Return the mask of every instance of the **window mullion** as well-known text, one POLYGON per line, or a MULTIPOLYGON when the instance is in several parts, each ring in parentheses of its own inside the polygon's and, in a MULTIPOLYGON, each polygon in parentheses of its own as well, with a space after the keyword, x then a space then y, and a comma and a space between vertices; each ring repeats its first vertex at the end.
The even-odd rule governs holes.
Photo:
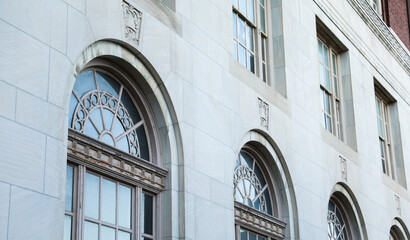
POLYGON ((134 209, 136 209, 137 210, 132 212, 134 221, 135 221, 134 228, 136 229, 135 234, 138 235, 133 238, 134 239, 141 239, 142 234, 143 230, 141 229, 142 227, 142 223, 141 225, 142 219, 141 221, 142 211, 142 189, 139 187, 135 187, 137 188, 134 188, 135 193, 134 196, 134 209))
POLYGON ((77 205, 76 209, 77 211, 77 215, 75 223, 76 227, 76 239, 80 240, 83 239, 83 234, 84 228, 83 230, 84 214, 84 197, 85 179, 85 175, 86 167, 82 165, 78 165, 78 179, 77 186, 78 190, 76 191, 77 197, 77 205))

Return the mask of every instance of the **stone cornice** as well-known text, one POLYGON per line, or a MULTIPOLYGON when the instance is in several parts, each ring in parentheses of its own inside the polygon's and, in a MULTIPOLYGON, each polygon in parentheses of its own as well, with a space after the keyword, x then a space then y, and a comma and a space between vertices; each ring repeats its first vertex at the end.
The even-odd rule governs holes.
POLYGON ((403 67, 410 76, 410 54, 408 49, 402 45, 386 24, 381 18, 374 10, 369 4, 366 0, 347 0, 350 4, 368 26, 372 30, 382 43, 391 53, 396 59, 403 67))

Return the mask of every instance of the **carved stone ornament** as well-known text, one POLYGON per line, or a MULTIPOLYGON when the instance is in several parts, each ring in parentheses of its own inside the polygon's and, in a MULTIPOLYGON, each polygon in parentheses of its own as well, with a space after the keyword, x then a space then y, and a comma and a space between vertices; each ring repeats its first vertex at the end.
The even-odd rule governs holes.
POLYGON ((258 232, 262 232, 268 236, 272 237, 274 239, 282 239, 285 237, 285 233, 286 223, 275 218, 253 209, 240 203, 235 202, 235 209, 234 213, 235 217, 235 221, 241 225, 241 226, 245 226, 258 232))
POLYGON ((395 198, 395 202, 397 213, 400 217, 401 214, 401 210, 400 197, 397 195, 395 195, 394 198, 395 198))
POLYGON ((141 26, 142 20, 142 13, 129 3, 125 1, 122 2, 123 13, 123 17, 125 28, 125 37, 133 41, 138 44, 139 43, 141 26))
POLYGON ((341 174, 343 180, 347 181, 347 163, 346 159, 341 156, 339 156, 340 158, 341 174))
POLYGON ((138 159, 130 154, 125 153, 119 153, 117 149, 108 145, 102 146, 101 142, 90 137, 81 134, 69 128, 69 133, 67 154, 70 161, 97 167, 102 171, 114 174, 119 178, 123 178, 156 192, 163 191, 165 186, 165 178, 167 174, 167 170, 143 159, 138 159))
POLYGON ((264 102, 262 99, 258 98, 259 112, 260 117, 260 121, 261 127, 265 128, 267 131, 269 127, 269 107, 268 103, 264 102))
POLYGON ((379 14, 371 7, 367 0, 348 0, 348 1, 359 15, 386 47, 406 70, 409 75, 410 73, 410 55, 408 50, 400 44, 396 37, 392 33, 388 26, 383 20, 379 14))

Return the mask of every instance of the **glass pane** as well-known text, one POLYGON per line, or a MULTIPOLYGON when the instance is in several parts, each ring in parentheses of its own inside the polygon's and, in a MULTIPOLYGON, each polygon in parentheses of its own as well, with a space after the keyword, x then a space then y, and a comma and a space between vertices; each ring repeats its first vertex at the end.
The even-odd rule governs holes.
POLYGON ((324 111, 328 113, 329 115, 330 113, 330 96, 324 91, 323 90, 324 98, 324 111))
POLYGON ((326 80, 325 85, 325 87, 330 91, 331 91, 330 80, 330 73, 328 69, 325 69, 325 82, 326 80))
POLYGON ((84 239, 87 240, 98 240, 98 224, 93 223, 88 221, 85 221, 84 224, 84 239))
POLYGON ((332 51, 332 62, 333 70, 333 74, 337 75, 337 71, 336 66, 337 68, 336 57, 335 55, 332 51))
POLYGON ((267 81, 266 76, 266 65, 264 62, 262 65, 263 79, 263 81, 266 82, 267 81))
POLYGON ((237 37, 237 15, 234 11, 233 13, 233 33, 235 40, 237 37))
POLYGON ((324 57, 324 62, 327 68, 328 67, 329 69, 329 60, 328 56, 329 57, 328 49, 325 45, 323 46, 324 52, 323 51, 324 57))
POLYGON ((77 77, 73 90, 77 95, 80 98, 86 93, 92 90, 96 89, 95 82, 94 78, 93 71, 87 71, 82 73, 77 77))
POLYGON ((384 138, 384 134, 383 127, 382 119, 380 118, 378 118, 378 125, 379 137, 380 135, 383 139, 384 138))
POLYGON ((118 240, 131 240, 131 234, 127 232, 122 231, 118 231, 118 240))
POLYGON ((254 51, 253 34, 253 28, 246 24, 246 36, 247 38, 246 45, 249 50, 254 51))
POLYGON ((264 187, 266 184, 265 180, 261 171, 258 165, 256 163, 255 165, 254 172, 256 175, 261 185, 261 187, 264 187))
MULTIPOLYGON (((144 126, 141 126, 136 129, 136 135, 137 133, 140 149, 140 157, 145 160, 149 161, 149 151, 147 138, 145 132, 144 126)), ((131 139, 133 138, 131 135, 131 139)))
POLYGON ((143 192, 142 201, 142 229, 143 233, 152 235, 153 231, 153 197, 144 193, 143 192))
POLYGON ((115 240, 115 229, 108 227, 102 226, 101 229, 101 240, 115 240))
MULTIPOLYGON (((90 120, 88 120, 85 122, 85 126, 84 133, 89 136, 96 139, 99 139, 99 134, 90 120)), ((80 130, 77 127, 75 128, 78 130, 80 130)))
POLYGON ((260 236, 258 236, 258 240, 264 240, 266 239, 260 236))
POLYGON ((256 234, 250 233, 249 231, 249 240, 256 240, 256 234))
POLYGON ((119 83, 109 76, 108 75, 101 72, 96 72, 98 85, 99 89, 110 93, 116 97, 118 100, 120 88, 121 87, 119 83))
POLYGON ((248 0, 248 7, 247 16, 250 21, 254 23, 255 22, 254 13, 254 0, 248 0))
POLYGON ((262 32, 266 33, 265 18, 265 12, 264 8, 260 7, 260 14, 261 30, 262 32))
POLYGON ((248 166, 249 168, 253 169, 253 158, 248 154, 244 152, 241 152, 240 154, 242 158, 241 161, 242 159, 241 163, 242 161, 242 165, 248 166))
POLYGON ((254 61, 254 55, 248 51, 247 52, 247 68, 253 73, 255 72, 254 61))
POLYGON ((318 46, 319 56, 319 60, 322 64, 323 62, 323 56, 322 47, 323 49, 322 43, 319 39, 318 42, 318 46))
POLYGON ((238 30, 239 35, 238 38, 240 43, 241 43, 245 46, 246 46, 245 39, 245 24, 244 20, 243 20, 240 18, 238 18, 238 22, 239 24, 238 28, 239 32, 238 30))
POLYGON ((103 109, 103 111, 105 127, 106 130, 111 131, 111 127, 113 119, 114 119, 114 113, 107 109, 103 109))
POLYGON ((64 240, 71 240, 71 235, 72 221, 72 217, 67 215, 65 215, 64 222, 64 240))
POLYGON ((107 222, 114 224, 115 224, 115 220, 116 216, 115 217, 116 209, 116 183, 112 181, 103 178, 102 182, 101 199, 101 220, 107 222))
POLYGON ((265 6, 265 1, 264 0, 260 0, 260 4, 263 6, 265 6))
POLYGON ((238 8, 238 0, 232 0, 232 5, 236 8, 238 8))
POLYGON ((122 94, 121 101, 124 106, 128 112, 134 124, 138 123, 141 119, 141 118, 136 108, 134 103, 126 91, 123 91, 122 94))
MULTIPOLYGON (((70 102, 69 113, 69 127, 72 128, 73 128, 72 124, 73 116, 76 106, 77 108, 78 101, 74 95, 75 94, 71 94, 70 102)), ((77 130, 82 130, 80 129, 79 129, 77 130)))
POLYGON ((266 203, 267 211, 268 214, 270 215, 274 214, 272 212, 272 206, 270 196, 269 191, 270 190, 266 189, 263 194, 264 194, 266 203))
POLYGON ((234 56, 235 60, 238 60, 238 44, 234 39, 234 45, 233 43, 234 47, 234 56))
POLYGON ((242 240, 247 240, 248 239, 247 236, 247 232, 241 229, 240 231, 241 239, 242 240))
POLYGON ((118 196, 118 225, 122 226, 123 227, 131 228, 131 188, 123 186, 124 185, 119 185, 118 196))
POLYGON ((263 36, 261 39, 262 43, 261 42, 262 50, 262 60, 265 61, 265 44, 266 40, 263 36))
POLYGON ((112 138, 110 134, 104 134, 101 138, 100 140, 105 143, 109 145, 114 146, 114 139, 112 138))
POLYGON ((239 0, 239 10, 242 14, 246 15, 246 0, 239 0))
POLYGON ((327 130, 330 132, 332 132, 332 121, 330 116, 327 116, 326 118, 327 126, 327 130))
POLYGON ((240 45, 239 46, 239 61, 242 65, 246 67, 246 51, 244 47, 240 45))
POLYGON ((334 93, 336 98, 339 98, 339 92, 338 94, 339 89, 338 91, 338 84, 337 79, 334 75, 333 79, 334 81, 334 93))
POLYGON ((321 63, 320 66, 320 73, 319 71, 320 77, 320 81, 321 85, 326 86, 325 83, 325 69, 323 65, 321 63))
POLYGON ((100 179, 98 176, 88 173, 86 173, 85 186, 85 204, 84 208, 85 212, 85 216, 94 218, 95 219, 99 219, 99 209, 100 183, 100 179))
MULTIPOLYGON (((94 110, 90 113, 90 116, 92 119, 97 128, 100 132, 104 129, 103 126, 101 113, 100 108, 98 108, 94 110)), ((91 124, 91 122, 86 123, 89 124, 91 124)), ((84 133, 88 135, 86 132, 84 133)))
POLYGON ((65 206, 65 210, 71 212, 72 212, 72 204, 73 186, 73 172, 74 170, 72 166, 67 166, 66 171, 66 191, 65 206))

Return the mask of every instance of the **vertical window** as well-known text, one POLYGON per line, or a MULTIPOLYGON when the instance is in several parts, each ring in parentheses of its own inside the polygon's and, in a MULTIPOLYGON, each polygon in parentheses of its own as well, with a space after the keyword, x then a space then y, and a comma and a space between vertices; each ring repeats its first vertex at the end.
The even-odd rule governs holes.
POLYGON ((328 225, 328 239, 331 240, 349 240, 350 238, 348 234, 348 226, 346 225, 345 214, 338 204, 331 199, 329 202, 328 209, 327 221, 328 225))
POLYGON ((247 240, 264 240, 269 238, 278 239, 284 238, 284 231, 286 224, 274 216, 278 214, 274 212, 276 202, 273 194, 273 187, 270 181, 266 178, 267 170, 263 168, 257 154, 242 150, 238 156, 234 173, 234 191, 235 209, 236 239, 247 240))
POLYGON ((157 209, 156 202, 158 195, 164 188, 164 181, 166 170, 154 164, 158 162, 155 158, 154 143, 154 125, 146 119, 153 119, 149 114, 143 97, 135 87, 133 92, 129 91, 111 72, 96 69, 91 69, 83 72, 78 76, 72 92, 69 113, 68 162, 66 176, 66 191, 64 225, 64 240, 129 240, 133 239, 148 240, 154 240, 158 238, 158 232, 156 214, 157 209))
POLYGON ((394 178, 394 169, 392 163, 391 139, 389 114, 387 102, 378 96, 376 96, 376 104, 377 118, 378 130, 381 159, 383 173, 394 178))
POLYGON ((265 82, 267 82, 267 26, 266 22, 267 10, 267 0, 233 0, 233 33, 234 55, 235 59, 248 69, 248 70, 257 75, 265 82))
POLYGON ((322 105, 322 124, 325 129, 332 133, 340 139, 343 140, 341 116, 341 104, 340 93, 339 72, 338 55, 336 51, 330 46, 320 39, 318 39, 319 72, 320 80, 321 99, 322 105))

